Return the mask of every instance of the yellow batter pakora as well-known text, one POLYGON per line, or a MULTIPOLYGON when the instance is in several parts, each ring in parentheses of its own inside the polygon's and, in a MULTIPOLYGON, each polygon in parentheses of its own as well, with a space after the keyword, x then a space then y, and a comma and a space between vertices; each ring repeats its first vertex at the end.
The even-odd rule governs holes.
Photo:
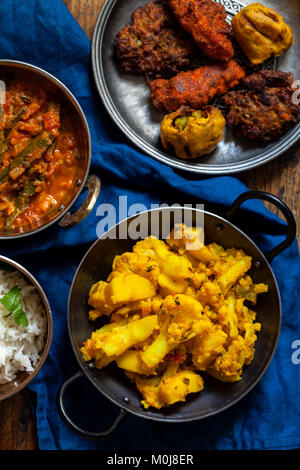
POLYGON ((232 18, 232 26, 233 32, 242 49, 250 61, 252 65, 256 65, 261 64, 271 56, 277 57, 281 55, 291 47, 294 43, 293 32, 290 26, 286 24, 281 16, 275 11, 258 3, 253 3, 243 9, 232 18))
POLYGON ((202 230, 181 225, 175 227, 166 241, 150 237, 135 244, 132 251, 115 257, 111 272, 106 281, 100 281, 91 287, 89 301, 92 308, 89 316, 92 321, 104 315, 110 318, 110 323, 95 331, 83 345, 81 351, 86 361, 94 360, 96 367, 100 369, 115 361, 119 368, 123 369, 130 380, 134 382, 143 397, 142 403, 145 408, 153 407, 158 409, 179 402, 184 402, 188 394, 199 392, 205 387, 201 373, 205 372, 224 382, 235 382, 241 380, 243 368, 252 362, 255 351, 255 344, 261 325, 255 321, 256 313, 245 304, 246 300, 255 306, 258 294, 269 291, 266 284, 254 284, 248 273, 251 267, 252 259, 241 250, 233 248, 226 249, 216 243, 204 244, 202 230))

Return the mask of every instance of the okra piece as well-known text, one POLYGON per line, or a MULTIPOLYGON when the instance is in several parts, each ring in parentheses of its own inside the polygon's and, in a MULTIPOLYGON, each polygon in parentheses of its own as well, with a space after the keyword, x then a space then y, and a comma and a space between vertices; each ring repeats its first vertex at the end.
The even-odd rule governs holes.
POLYGON ((16 219, 23 211, 28 203, 34 195, 36 191, 36 187, 34 183, 35 180, 30 180, 19 194, 15 205, 15 211, 8 217, 7 217, 5 225, 5 231, 11 231, 12 227, 13 224, 16 219))
POLYGON ((22 99, 25 103, 30 104, 31 104, 32 101, 31 98, 30 98, 26 95, 22 95, 22 99))
MULTIPOLYGON (((4 125, 3 127, 0 131, 0 164, 2 160, 5 152, 7 150, 7 146, 5 138, 5 136, 4 125)), ((0 104, 0 121, 3 125, 4 121, 4 113, 3 104, 0 104)))
POLYGON ((49 133, 43 131, 43 132, 29 142, 29 143, 16 157, 8 167, 4 168, 0 174, 0 182, 9 174, 11 170, 17 166, 22 165, 26 168, 30 167, 30 165, 27 161, 28 156, 35 150, 40 149, 42 155, 46 151, 53 141, 53 136, 49 133))
POLYGON ((1 130, 0 133, 0 162, 2 159, 4 154, 7 149, 7 146, 4 135, 4 130, 1 130))
POLYGON ((19 122, 23 114, 24 114, 27 109, 27 107, 23 107, 7 124, 6 129, 10 130, 11 129, 19 122))

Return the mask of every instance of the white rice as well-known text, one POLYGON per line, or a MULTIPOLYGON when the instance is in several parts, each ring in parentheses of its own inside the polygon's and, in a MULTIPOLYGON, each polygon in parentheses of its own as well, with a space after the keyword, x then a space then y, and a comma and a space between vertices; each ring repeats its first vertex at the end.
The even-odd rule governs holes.
POLYGON ((29 373, 33 371, 40 358, 39 354, 45 343, 45 337, 47 329, 47 321, 44 307, 40 296, 36 288, 18 271, 8 271, 0 269, 0 299, 13 287, 17 285, 21 290, 24 310, 28 320, 28 327, 16 324, 12 315, 5 317, 8 313, 7 309, 0 302, 0 383, 6 383, 15 379, 18 371, 25 371, 29 373))

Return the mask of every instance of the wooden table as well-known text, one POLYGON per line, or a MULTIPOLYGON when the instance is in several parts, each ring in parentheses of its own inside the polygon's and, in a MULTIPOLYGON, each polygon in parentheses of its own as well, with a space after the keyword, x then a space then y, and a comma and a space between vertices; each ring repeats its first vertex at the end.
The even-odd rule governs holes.
MULTIPOLYGON (((300 145, 298 144, 284 155, 274 161, 259 168, 248 172, 239 174, 238 178, 247 185, 250 189, 257 190, 264 190, 270 192, 284 200, 293 211, 299 226, 300 220, 299 188, 300 180, 300 145)), ((14 397, 5 401, 0 404, 0 450, 6 449, 7 450, 38 449, 38 444, 34 418, 31 411, 31 405, 34 398, 29 390, 24 390, 14 397)), ((73 15, 78 21, 90 39, 93 33, 93 29, 104 0, 63 0, 73 15)))

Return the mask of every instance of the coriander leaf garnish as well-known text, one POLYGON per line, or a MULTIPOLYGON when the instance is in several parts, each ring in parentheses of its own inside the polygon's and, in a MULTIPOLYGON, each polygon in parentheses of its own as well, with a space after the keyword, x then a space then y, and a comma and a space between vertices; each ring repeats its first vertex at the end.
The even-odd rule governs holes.
POLYGON ((18 286, 13 286, 7 294, 0 299, 0 301, 5 308, 10 312, 7 316, 12 314, 15 322, 18 325, 23 325, 24 327, 28 326, 28 320, 26 314, 23 309, 23 304, 22 300, 21 291, 18 286))
POLYGON ((13 313, 13 311, 17 304, 20 296, 20 289, 18 286, 14 286, 5 296, 0 299, 0 301, 9 312, 13 313))

